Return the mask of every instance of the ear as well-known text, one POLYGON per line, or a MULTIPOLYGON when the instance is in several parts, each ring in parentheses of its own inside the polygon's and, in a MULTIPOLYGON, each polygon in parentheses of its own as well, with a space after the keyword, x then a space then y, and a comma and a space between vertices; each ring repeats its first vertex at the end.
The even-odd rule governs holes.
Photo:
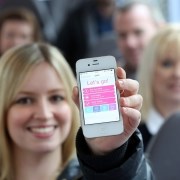
POLYGON ((72 94, 72 98, 77 107, 79 108, 79 97, 78 88, 76 85, 73 89, 72 94))

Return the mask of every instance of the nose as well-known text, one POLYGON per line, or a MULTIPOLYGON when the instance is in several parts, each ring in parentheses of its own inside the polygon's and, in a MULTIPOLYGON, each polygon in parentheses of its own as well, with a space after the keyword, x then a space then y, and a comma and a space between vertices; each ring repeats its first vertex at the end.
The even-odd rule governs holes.
POLYGON ((11 41, 12 46, 20 45, 24 43, 24 40, 22 38, 18 36, 14 36, 11 41))
POLYGON ((126 46, 130 48, 135 48, 137 44, 136 42, 136 38, 132 35, 128 35, 126 38, 126 46))
POLYGON ((53 117, 53 113, 51 107, 51 106, 47 100, 44 99, 39 102, 37 104, 35 111, 34 118, 39 120, 43 120, 46 121, 52 118, 53 117))

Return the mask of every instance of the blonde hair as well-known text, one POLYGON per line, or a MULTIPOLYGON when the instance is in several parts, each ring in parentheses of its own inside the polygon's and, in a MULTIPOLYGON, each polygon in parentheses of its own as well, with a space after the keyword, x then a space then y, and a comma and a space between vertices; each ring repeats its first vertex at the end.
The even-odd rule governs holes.
POLYGON ((152 39, 149 43, 145 50, 144 54, 139 67, 137 76, 140 85, 139 92, 143 97, 143 105, 141 111, 142 117, 142 121, 146 121, 149 113, 149 111, 154 105, 153 88, 153 82, 155 71, 155 67, 159 59, 165 58, 167 54, 169 51, 173 51, 175 55, 179 56, 180 54, 179 50, 180 48, 180 24, 169 24, 162 28, 152 39))
POLYGON ((65 166, 74 154, 75 150, 75 137, 77 130, 79 126, 79 113, 71 97, 73 87, 76 83, 73 73, 70 67, 60 52, 54 47, 50 45, 43 43, 33 43, 35 44, 24 45, 26 46, 16 47, 11 49, 4 54, 0 60, 0 114, 0 168, 0 179, 2 180, 6 179, 7 180, 13 179, 13 171, 11 163, 12 163, 12 154, 10 145, 10 140, 7 132, 6 121, 6 114, 20 88, 21 85, 27 76, 30 71, 39 63, 44 61, 50 64, 56 71, 58 75, 61 79, 63 83, 67 96, 67 100, 71 108, 72 114, 72 123, 70 133, 65 141, 62 146, 62 151, 63 165, 65 166))

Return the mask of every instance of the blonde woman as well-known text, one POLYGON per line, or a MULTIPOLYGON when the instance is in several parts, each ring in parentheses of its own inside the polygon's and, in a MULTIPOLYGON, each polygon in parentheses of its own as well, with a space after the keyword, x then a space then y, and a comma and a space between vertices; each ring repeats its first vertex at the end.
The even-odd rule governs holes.
POLYGON ((80 163, 80 168, 75 158, 75 136, 79 123, 79 115, 75 102, 78 106, 78 93, 74 76, 69 66, 63 57, 54 46, 43 44, 31 44, 20 47, 16 47, 6 52, 2 57, 0 61, 0 84, 1 88, 0 95, 0 180, 37 180, 41 179, 45 180, 60 179, 78 180, 87 179, 101 179, 105 180, 114 179, 127 179, 132 180, 135 176, 138 180, 147 178, 151 172, 147 170, 146 162, 143 156, 142 143, 137 131, 135 131, 139 123, 140 117, 140 110, 142 102, 142 97, 137 94, 138 89, 138 85, 137 81, 125 79, 125 73, 123 69, 117 68, 117 75, 121 80, 117 81, 117 87, 119 91, 123 91, 121 101, 121 111, 124 122, 124 132, 120 135, 108 137, 89 139, 85 139, 80 128, 76 138, 76 144, 78 159, 80 163), (71 97, 72 89, 74 102, 71 97), (136 173, 139 168, 141 173, 136 173))
POLYGON ((180 50, 180 25, 176 24, 177 25, 168 25, 161 30, 151 41, 146 49, 142 60, 140 65, 138 74, 138 78, 140 85, 140 93, 143 97, 142 116, 142 122, 139 128, 142 134, 145 147, 145 150, 152 136, 156 134, 166 119, 172 114, 177 111, 180 111, 180 50))

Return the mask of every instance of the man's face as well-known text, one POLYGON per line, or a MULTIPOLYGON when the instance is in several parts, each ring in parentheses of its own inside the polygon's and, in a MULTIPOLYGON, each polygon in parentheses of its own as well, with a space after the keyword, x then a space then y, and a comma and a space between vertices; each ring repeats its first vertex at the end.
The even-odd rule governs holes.
POLYGON ((29 43, 33 41, 33 30, 32 26, 28 22, 16 20, 9 20, 5 22, 4 22, 1 29, 0 36, 0 54, 2 54, 6 51, 12 47, 16 46, 17 45, 23 45, 29 43))
POLYGON ((128 10, 129 11, 121 12, 117 12, 115 16, 115 22, 114 22, 116 33, 117 31, 118 39, 118 46, 120 50, 120 51, 124 57, 127 66, 131 69, 136 69, 138 65, 144 49, 147 44, 157 30, 157 26, 153 20, 148 9, 145 5, 135 5, 128 10))

